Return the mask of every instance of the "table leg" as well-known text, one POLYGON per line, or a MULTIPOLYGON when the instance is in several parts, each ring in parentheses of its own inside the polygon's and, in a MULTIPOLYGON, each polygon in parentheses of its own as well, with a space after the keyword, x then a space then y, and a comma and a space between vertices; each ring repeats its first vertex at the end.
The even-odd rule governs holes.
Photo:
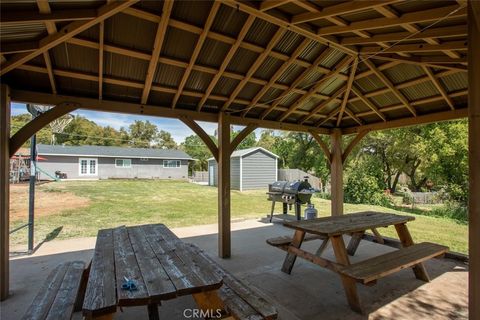
POLYGON ((329 242, 329 238, 327 238, 323 240, 321 244, 317 250, 315 254, 316 256, 320 257, 323 252, 326 248, 329 242))
POLYGON ((270 222, 272 222, 274 212, 275 206, 275 201, 272 201, 271 210, 270 218, 270 222))
POLYGON ((108 314, 92 318, 90 317, 86 317, 86 319, 104 320, 112 320, 115 314, 116 313, 112 313, 108 314))
POLYGON ((382 244, 384 244, 384 240, 382 236, 378 231, 376 228, 372 228, 371 230, 374 235, 376 239, 377 243, 382 244))
MULTIPOLYGON (((413 245, 414 243, 410 233, 405 223, 395 225, 396 230, 403 247, 407 247, 413 245)), ((412 268, 417 279, 422 280, 428 282, 430 281, 430 279, 423 263, 419 263, 412 267, 412 268)))
POLYGON ((351 235, 351 238, 348 245, 347 250, 348 255, 353 256, 355 253, 358 247, 365 232, 366 231, 362 231, 360 232, 356 232, 351 235))
POLYGON ((148 315, 148 319, 151 320, 158 320, 160 319, 158 311, 158 304, 156 303, 152 303, 147 305, 148 315))
MULTIPOLYGON (((342 282, 347 298, 349 304, 352 310, 363 314, 363 312, 357 290, 356 281, 353 279, 340 274, 342 282)), ((330 238, 331 240, 337 263, 341 264, 346 266, 350 264, 345 245, 342 235, 339 236, 334 236, 330 238)))
MULTIPOLYGON (((296 254, 288 252, 285 259, 281 270, 286 273, 290 274, 297 257, 296 254)), ((297 248, 301 248, 300 247, 305 237, 305 232, 300 230, 296 230, 291 243, 290 246, 297 248)))

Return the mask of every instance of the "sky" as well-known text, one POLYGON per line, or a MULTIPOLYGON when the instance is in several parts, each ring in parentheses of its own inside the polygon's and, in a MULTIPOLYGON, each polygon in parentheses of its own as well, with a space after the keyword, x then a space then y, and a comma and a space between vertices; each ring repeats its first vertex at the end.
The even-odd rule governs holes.
MULTIPOLYGON (((71 113, 73 114, 82 116, 102 126, 110 126, 118 130, 122 127, 127 127, 136 120, 148 120, 156 125, 159 130, 163 130, 169 132, 177 143, 183 142, 186 137, 195 134, 184 123, 176 119, 164 118, 148 116, 134 115, 103 112, 79 109, 71 113)), ((11 106, 12 115, 27 113, 26 104, 12 103, 11 106)), ((213 135, 218 124, 206 122, 197 122, 209 135, 213 135)), ((260 137, 261 130, 257 128, 256 133, 257 139, 260 137)), ((243 127, 238 126, 234 126, 234 130, 238 130, 243 127)))

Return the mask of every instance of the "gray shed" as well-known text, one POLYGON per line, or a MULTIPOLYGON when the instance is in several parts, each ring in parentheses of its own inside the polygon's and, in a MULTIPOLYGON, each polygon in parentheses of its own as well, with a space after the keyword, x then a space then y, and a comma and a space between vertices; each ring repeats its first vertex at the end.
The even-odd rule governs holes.
MULTIPOLYGON (((234 151, 231 156, 231 188, 239 191, 254 189, 267 189, 268 185, 278 179, 278 168, 277 161, 279 157, 266 149, 259 147, 245 149, 234 151)), ((217 162, 213 157, 208 160, 209 185, 213 186, 217 186, 217 162)))

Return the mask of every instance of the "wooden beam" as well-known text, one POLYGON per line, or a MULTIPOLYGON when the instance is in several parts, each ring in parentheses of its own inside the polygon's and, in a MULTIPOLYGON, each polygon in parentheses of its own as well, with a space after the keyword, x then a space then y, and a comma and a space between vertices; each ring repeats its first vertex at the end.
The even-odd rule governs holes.
POLYGON ((332 119, 339 113, 340 109, 336 108, 332 110, 325 118, 320 120, 320 121, 315 124, 315 126, 320 127, 327 122, 332 119))
POLYGON ((69 24, 56 33, 48 36, 39 41, 39 48, 32 52, 17 54, 1 65, 0 75, 3 75, 43 53, 63 42, 99 23, 139 1, 140 0, 130 0, 128 1, 120 1, 104 5, 97 10, 97 15, 95 19, 84 21, 77 21, 69 24))
POLYGON ((342 133, 340 129, 334 129, 331 135, 332 150, 331 173, 331 215, 334 216, 343 215, 343 201, 344 197, 343 182, 342 142, 342 133))
POLYGON ((417 116, 415 109, 411 106, 409 102, 392 83, 382 72, 378 70, 372 62, 368 60, 362 60, 386 86, 390 89, 393 93, 402 103, 414 116, 417 116))
POLYGON ((10 173, 9 141, 10 133, 10 102, 9 89, 7 85, 3 83, 0 86, 0 172, 0 301, 7 299, 9 292, 9 285, 10 281, 9 272, 9 230, 10 226, 9 219, 10 212, 9 207, 10 198, 9 197, 10 173))
POLYGON ((310 134, 315 140, 318 144, 322 150, 327 161, 329 165, 331 165, 332 157, 332 155, 330 151, 328 146, 318 134, 314 132, 309 132, 310 134))
POLYGON ((431 71, 429 67, 423 66, 423 69, 430 79, 439 92, 452 110, 456 109, 455 108, 453 102, 444 88, 441 84, 439 80, 435 77, 435 74, 431 71))
POLYGON ((205 144, 208 148, 217 162, 218 162, 219 158, 219 150, 217 146, 213 140, 211 138, 194 120, 187 116, 181 116, 179 119, 185 124, 200 137, 205 144))
MULTIPOLYGON (((52 93, 56 94, 57 92, 55 78, 53 74, 53 69, 50 57, 49 51, 45 51, 43 54, 45 63, 48 73, 50 84, 52 89, 52 93)), ((51 10, 48 1, 44 0, 37 0, 37 6, 41 14, 50 14, 51 10)), ((57 31, 57 29, 54 21, 44 21, 46 28, 49 35, 55 34, 57 31)))
POLYGON ((346 85, 337 90, 330 98, 322 102, 311 110, 305 117, 300 120, 300 124, 303 124, 312 117, 330 105, 330 103, 336 100, 338 96, 340 96, 346 89, 346 85))
POLYGON ((285 112, 276 120, 281 121, 286 119, 289 115, 297 109, 306 101, 316 93, 325 83, 325 81, 330 79, 341 72, 355 57, 347 56, 339 62, 331 72, 318 81, 310 88, 306 94, 301 97, 285 112))
POLYGON ((38 42, 36 41, 29 41, 25 42, 2 42, 0 45, 0 50, 2 55, 5 54, 10 54, 28 52, 35 51, 38 47, 38 42))
POLYGON ((176 93, 172 102, 172 108, 175 108, 178 101, 181 95, 185 85, 195 64, 204 42, 206 39, 209 31, 217 13, 221 3, 214 0, 212 7, 205 23, 204 28, 197 41, 196 45, 192 54, 188 65, 183 75, 179 85, 176 93))
MULTIPOLYGON (((169 106, 147 105, 143 105, 136 103, 123 102, 106 100, 105 98, 101 101, 97 99, 64 95, 43 93, 19 90, 11 90, 11 96, 13 101, 18 102, 56 105, 67 102, 79 104, 79 108, 93 110, 129 114, 138 114, 148 116, 154 116, 178 119, 182 116, 186 116, 196 121, 212 122, 217 123, 218 119, 218 115, 210 112, 199 112, 188 110, 176 109, 172 110, 169 106)), ((262 128, 300 132, 308 132, 311 130, 320 134, 329 134, 331 130, 311 126, 301 125, 290 123, 283 123, 275 121, 263 120, 242 117, 229 115, 225 115, 230 123, 234 125, 248 126, 250 124, 254 124, 259 127, 262 128)))
POLYGON ((103 72, 104 64, 104 23, 102 20, 99 25, 99 64, 98 62, 99 67, 98 80, 98 87, 99 99, 102 100, 103 98, 103 76, 104 70, 103 72))
MULTIPOLYGON (((362 120, 347 107, 345 107, 345 113, 352 119, 360 125, 362 125, 364 124, 362 120)), ((347 119, 347 117, 344 118, 347 119)), ((338 121, 338 116, 337 119, 338 121)))
POLYGON ((231 145, 231 152, 235 151, 239 144, 251 133, 256 129, 257 129, 257 126, 254 124, 249 124, 232 140, 231 145))
POLYGON ((260 7, 260 11, 265 11, 281 6, 285 4, 294 1, 292 0, 265 0, 261 2, 260 7))
POLYGON ((259 10, 254 5, 237 0, 224 0, 223 3, 236 9, 247 13, 248 14, 269 22, 278 26, 299 34, 307 38, 321 43, 327 45, 329 45, 334 48, 350 55, 355 55, 356 51, 348 47, 339 45, 335 39, 328 39, 318 35, 314 31, 292 24, 288 19, 279 17, 259 10))
POLYGON ((449 15, 449 19, 461 17, 466 17, 466 8, 460 6, 456 4, 422 11, 417 11, 406 13, 397 18, 378 18, 353 22, 347 26, 332 26, 320 28, 317 34, 321 36, 352 32, 358 30, 366 30, 391 27, 411 23, 416 23, 434 21, 441 19, 448 15, 449 15))
POLYGON ((388 121, 387 120, 384 114, 370 101, 361 93, 361 91, 354 86, 353 85, 352 90, 361 100, 364 103, 373 111, 384 121, 388 121))
POLYGON ((349 98, 353 82, 357 68, 358 64, 358 58, 355 58, 353 62, 352 67, 350 71, 350 75, 348 80, 347 82, 347 86, 344 95, 343 100, 341 104, 340 109, 337 120, 337 127, 339 127, 349 98))
POLYGON ((168 25, 168 21, 173 7, 173 0, 165 0, 163 6, 162 16, 157 28, 157 30, 153 46, 152 55, 147 71, 146 76, 145 83, 142 94, 141 103, 145 104, 147 103, 154 76, 157 68, 158 61, 163 44, 163 41, 165 37, 168 25))
POLYGON ((76 9, 70 10, 57 10, 53 12, 42 12, 40 13, 32 11, 18 11, 2 10, 1 15, 0 26, 21 25, 25 25, 37 23, 56 22, 65 22, 83 20, 90 20, 96 18, 97 14, 96 10, 92 9, 76 9))
POLYGON ((396 45, 390 48, 374 47, 363 47, 359 50, 361 54, 368 54, 391 53, 411 53, 432 52, 448 50, 467 50, 467 41, 447 41, 440 44, 414 44, 396 45))
POLYGON ((229 100, 225 102, 225 103, 222 107, 221 111, 226 110, 248 82, 252 78, 254 74, 268 56, 275 46, 285 33, 285 29, 279 28, 271 39, 270 39, 269 43, 265 49, 257 58, 250 68, 245 76, 238 84, 230 96, 229 100))
POLYGON ((79 108, 79 104, 74 103, 62 102, 46 112, 41 114, 26 124, 19 130, 10 138, 9 147, 9 156, 12 157, 19 148, 29 139, 36 133, 48 124, 53 121, 79 108))
POLYGON ((273 85, 276 81, 293 62, 300 54, 304 51, 311 41, 308 39, 304 39, 301 44, 297 47, 288 60, 283 63, 276 71, 271 77, 268 83, 260 89, 260 90, 255 96, 248 107, 243 111, 242 116, 245 117, 251 109, 255 107, 260 99, 262 98, 273 85))
POLYGON ((316 13, 311 12, 294 15, 291 20, 293 24, 297 24, 316 20, 323 19, 336 16, 353 13, 366 10, 373 8, 377 6, 383 6, 397 2, 401 0, 374 0, 376 1, 368 0, 356 0, 354 1, 344 2, 323 8, 320 12, 316 13))
POLYGON ((218 150, 219 154, 217 163, 218 169, 218 253, 220 258, 229 258, 231 255, 231 216, 230 212, 231 208, 230 177, 230 159, 232 150, 230 143, 230 124, 224 113, 220 113, 218 116, 218 150))
POLYGON ((454 26, 442 27, 427 29, 422 32, 414 34, 408 31, 397 32, 381 34, 374 35, 369 38, 359 37, 344 37, 340 42, 341 44, 348 45, 354 45, 375 44, 379 42, 392 42, 418 40, 422 40, 433 37, 438 38, 446 38, 463 36, 467 36, 467 29, 466 25, 456 25, 454 26))
MULTIPOLYGON (((423 66, 423 65, 431 67, 452 70, 452 71, 467 72, 467 67, 459 64, 466 63, 466 59, 462 57, 457 59, 450 58, 445 56, 418 56, 406 58, 393 54, 381 55, 376 55, 373 59, 389 61, 395 61, 407 64, 411 64, 416 65, 423 66)), ((369 55, 361 55, 365 58, 369 55)))
MULTIPOLYGON (((299 86, 302 81, 316 69, 316 67, 322 63, 328 55, 329 55, 333 52, 329 49, 331 48, 326 48, 315 60, 311 66, 303 71, 292 83, 287 90, 282 93, 281 97, 287 97, 299 86)), ((265 117, 279 105, 284 99, 277 98, 273 103, 272 106, 264 111, 261 116, 261 119, 265 119, 265 117)))
POLYGON ((361 130, 356 134, 355 138, 351 141, 343 152, 342 157, 342 163, 345 163, 346 160, 349 155, 353 149, 365 136, 368 132, 371 132, 368 130, 361 130))
POLYGON ((197 106, 197 111, 200 111, 218 82, 223 75, 223 73, 229 64, 231 60, 234 56, 241 43, 255 20, 255 16, 249 16, 243 25, 242 29, 238 35, 235 43, 231 46, 229 51, 225 57, 223 61, 217 74, 213 78, 210 83, 204 95, 197 106))
POLYGON ((417 125, 450 120, 459 119, 467 117, 468 109, 466 108, 460 109, 456 108, 458 109, 453 110, 434 113, 426 115, 419 116, 387 121, 388 122, 382 122, 360 126, 342 129, 342 134, 349 134, 356 133, 362 130, 381 130, 404 127, 417 125))
POLYGON ((478 58, 480 55, 480 43, 478 40, 480 37, 480 3, 477 1, 468 1, 468 34, 469 44, 468 51, 469 69, 468 73, 469 93, 468 99, 469 111, 469 202, 469 274, 469 319, 476 320, 480 319, 480 285, 480 196, 480 171, 479 167, 480 159, 480 90, 480 61, 478 58))

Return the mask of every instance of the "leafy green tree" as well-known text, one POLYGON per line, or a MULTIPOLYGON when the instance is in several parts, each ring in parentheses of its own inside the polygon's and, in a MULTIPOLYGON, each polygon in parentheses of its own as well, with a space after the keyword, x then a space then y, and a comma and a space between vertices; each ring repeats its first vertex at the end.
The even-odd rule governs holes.
POLYGON ((275 141, 274 131, 272 130, 266 130, 268 129, 261 131, 260 137, 256 144, 258 146, 270 151, 273 150, 274 145, 275 141))
POLYGON ((177 149, 178 147, 177 143, 175 141, 169 132, 163 131, 165 130, 160 130, 155 137, 154 143, 154 147, 156 148, 165 149, 177 149))
MULTIPOLYGON (((29 122, 31 121, 32 117, 30 114, 26 113, 17 115, 11 117, 11 130, 10 135, 12 136, 19 130, 29 122)), ((40 130, 37 134, 37 143, 46 144, 50 144, 52 135, 52 131, 48 125, 40 130)), ((30 139, 22 146, 23 147, 30 147, 30 139)))
MULTIPOLYGON (((256 144, 256 137, 255 132, 252 132, 243 139, 237 147, 236 150, 246 149, 249 148, 254 147, 256 144)), ((236 131, 231 130, 231 140, 233 140, 241 131, 242 130, 236 131)))
POLYGON ((130 125, 128 131, 132 146, 136 147, 149 148, 154 144, 156 138, 158 133, 158 129, 156 125, 147 120, 145 121, 135 120, 135 122, 130 125))
POLYGON ((201 138, 196 135, 192 135, 187 137, 186 137, 184 142, 180 146, 182 150, 183 150, 193 158, 196 160, 190 164, 190 171, 208 171, 208 160, 212 155, 209 149, 204 143, 201 138))

